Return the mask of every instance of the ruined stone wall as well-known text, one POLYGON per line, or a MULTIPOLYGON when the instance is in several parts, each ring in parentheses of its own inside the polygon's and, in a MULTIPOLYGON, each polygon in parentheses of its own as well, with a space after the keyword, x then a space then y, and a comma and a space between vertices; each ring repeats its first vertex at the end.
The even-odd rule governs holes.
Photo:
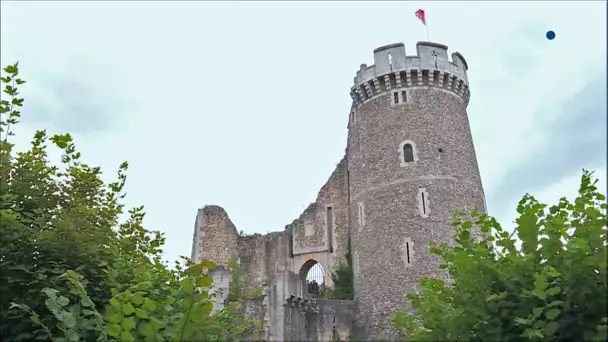
POLYGON ((238 255, 239 261, 244 274, 245 282, 251 287, 259 287, 263 285, 263 282, 266 277, 265 273, 266 265, 268 261, 266 257, 266 245, 269 241, 268 237, 258 234, 251 236, 242 236, 237 240, 238 248, 236 252, 238 255))
POLYGON ((312 300, 299 297, 290 297, 285 302, 286 313, 284 322, 286 331, 285 337, 285 341, 348 341, 354 329, 355 309, 355 302, 350 300, 346 301, 336 300, 312 300))
POLYGON ((267 341, 267 332, 265 328, 267 326, 266 321, 266 308, 264 304, 263 300, 250 300, 245 302, 241 308, 241 312, 246 319, 255 321, 258 325, 254 327, 253 331, 248 331, 243 338, 244 341, 267 341))
POLYGON ((301 296, 307 295, 302 282, 311 266, 318 262, 323 267, 325 284, 332 287, 331 272, 344 258, 348 248, 349 235, 347 167, 345 156, 338 164, 326 183, 318 193, 317 199, 295 220, 282 231, 263 235, 239 236, 236 228, 229 218, 225 210, 217 206, 207 206, 199 210, 196 221, 194 247, 199 260, 210 260, 223 267, 212 273, 219 295, 216 301, 216 309, 220 309, 227 301, 230 284, 230 275, 227 270, 229 257, 237 255, 245 282, 242 290, 257 303, 267 325, 266 338, 270 340, 283 341, 287 333, 285 319, 290 314, 285 312, 284 300, 292 295, 301 296))
POLYGON ((198 237, 198 241, 194 241, 193 246, 193 261, 197 262, 203 260, 207 260, 212 261, 219 266, 227 267, 231 251, 235 251, 237 248, 238 233, 235 226, 224 209, 221 206, 209 205, 198 210, 195 226, 195 238, 198 237))
POLYGON ((321 264, 324 270, 327 284, 331 286, 332 282, 329 277, 332 271, 343 258, 347 251, 349 238, 349 222, 348 193, 346 156, 338 164, 326 183, 320 190, 315 201, 299 217, 286 228, 291 232, 294 258, 293 273, 308 272, 307 261, 313 260, 321 264))

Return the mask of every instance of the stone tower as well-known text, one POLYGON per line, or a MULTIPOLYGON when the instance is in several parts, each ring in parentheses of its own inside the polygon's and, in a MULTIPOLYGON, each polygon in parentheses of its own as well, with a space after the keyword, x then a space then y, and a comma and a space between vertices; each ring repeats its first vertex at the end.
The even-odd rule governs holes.
POLYGON ((387 45, 374 50, 374 66, 362 65, 357 73, 350 93, 353 100, 349 121, 347 153, 350 221, 357 323, 370 339, 389 338, 394 332, 388 317, 405 307, 405 293, 417 291, 420 278, 426 276, 447 278, 439 269, 440 260, 428 252, 431 242, 453 242, 453 229, 449 224, 456 210, 469 210, 475 207, 485 211, 485 200, 466 110, 470 95, 466 60, 458 53, 453 53, 450 62, 446 45, 419 41, 416 56, 407 56, 403 43, 387 45))

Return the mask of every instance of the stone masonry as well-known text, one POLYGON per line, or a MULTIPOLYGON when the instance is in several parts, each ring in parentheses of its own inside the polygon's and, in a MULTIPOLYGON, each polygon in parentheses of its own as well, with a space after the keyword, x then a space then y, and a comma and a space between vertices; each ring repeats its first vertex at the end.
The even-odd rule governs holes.
POLYGON ((231 255, 238 257, 248 283, 261 288, 262 298, 255 302, 266 322, 265 339, 275 341, 298 340, 343 340, 352 335, 364 340, 393 340, 398 336, 388 318, 406 307, 405 293, 417 292, 420 277, 430 276, 447 279, 447 275, 438 268, 440 260, 428 252, 432 242, 453 243, 453 229, 449 224, 456 211, 476 208, 485 212, 485 199, 466 111, 470 96, 466 62, 460 53, 453 53, 449 59, 446 45, 419 41, 416 56, 407 56, 403 43, 391 44, 374 50, 374 66, 361 65, 350 92, 353 101, 348 119, 348 139, 345 155, 318 194, 316 201, 282 231, 264 235, 240 236, 225 210, 217 206, 206 206, 199 210, 196 220, 192 251, 192 260, 212 260, 220 266, 212 275, 222 295, 217 297, 217 309, 221 308, 226 301, 229 282, 227 263, 231 255), (355 301, 333 301, 311 298, 305 286, 305 275, 315 263, 321 264, 325 272, 325 285, 332 286, 331 273, 345 258, 349 240, 354 274, 355 301))

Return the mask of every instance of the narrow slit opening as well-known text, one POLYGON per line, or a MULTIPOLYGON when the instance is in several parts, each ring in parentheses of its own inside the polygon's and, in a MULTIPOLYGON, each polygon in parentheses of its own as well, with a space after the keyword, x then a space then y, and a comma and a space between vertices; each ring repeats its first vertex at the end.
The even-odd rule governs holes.
POLYGON ((426 210, 425 195, 423 191, 421 194, 422 200, 423 214, 426 214, 426 210))

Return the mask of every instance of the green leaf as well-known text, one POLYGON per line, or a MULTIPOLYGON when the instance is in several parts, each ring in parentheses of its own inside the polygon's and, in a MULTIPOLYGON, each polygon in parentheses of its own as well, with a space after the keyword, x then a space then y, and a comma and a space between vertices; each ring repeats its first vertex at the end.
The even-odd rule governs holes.
POLYGON ((560 293, 561 292, 561 288, 559 287, 551 287, 553 288, 549 288, 546 293, 550 296, 553 296, 560 293))
POLYGON ((193 288, 192 281, 188 278, 184 278, 186 279, 182 280, 182 286, 187 293, 192 292, 193 288))
POLYGON ((121 306, 119 301, 115 298, 112 298, 109 303, 113 307, 119 307, 121 306))
POLYGON ((131 296, 130 300, 133 304, 137 305, 141 305, 143 303, 144 299, 141 295, 137 294, 133 294, 135 295, 131 296))
POLYGON ((533 314, 534 318, 537 318, 541 316, 544 310, 544 307, 537 307, 533 309, 533 314))
POLYGON ((132 317, 127 317, 122 319, 122 327, 123 331, 130 331, 134 329, 136 325, 135 319, 132 317))
POLYGON ((63 296, 59 296, 57 299, 57 304, 62 307, 67 306, 69 303, 69 299, 63 296))
POLYGON ((213 278, 209 276, 201 276, 196 279, 196 283, 197 287, 206 287, 210 286, 213 282, 213 278))
POLYGON ((43 292, 50 298, 55 298, 57 297, 57 293, 59 293, 59 291, 55 289, 51 288, 45 288, 41 291, 43 292))
POLYGON ((121 325, 115 324, 109 324, 106 329, 106 333, 110 336, 117 338, 120 336, 122 330, 120 326, 121 325))
POLYGON ((77 331, 72 329, 65 331, 65 335, 67 340, 72 342, 76 342, 80 341, 80 337, 77 331))
POLYGON ((535 286, 535 290, 544 291, 547 287, 547 279, 544 275, 540 274, 536 275, 535 274, 535 279, 534 284, 535 286))
POLYGON ((123 342, 131 342, 135 341, 135 340, 130 332, 126 331, 123 331, 120 335, 120 341, 123 342))
POLYGON ((161 329, 165 327, 166 326, 165 322, 164 322, 153 317, 151 317, 150 320, 153 325, 156 329, 161 329))
POLYGON ((144 299, 143 308, 149 312, 153 312, 156 308, 156 303, 152 300, 148 298, 146 298, 144 299))
POLYGON ((140 318, 148 318, 149 316, 147 311, 137 308, 135 311, 136 316, 140 318))
POLYGON ((201 261, 200 264, 202 264, 203 268, 205 268, 209 270, 212 270, 216 268, 217 267, 215 263, 211 261, 205 260, 201 261))
POLYGON ((547 307, 551 307, 563 304, 565 302, 561 301, 557 300, 558 301, 553 301, 547 305, 549 306, 547 307))
POLYGON ((143 322, 138 325, 138 332, 146 338, 146 340, 152 340, 152 338, 156 333, 154 328, 151 323, 147 322, 143 322))
POLYGON ((65 327, 71 328, 75 326, 76 324, 76 320, 72 313, 65 311, 57 318, 61 317, 60 320, 67 326, 65 327))
POLYGON ((185 274, 192 277, 196 277, 201 275, 203 271, 203 265, 202 263, 198 263, 191 266, 186 270, 185 274))
POLYGON ((559 323, 554 321, 550 321, 552 322, 548 322, 545 327, 545 335, 548 336, 552 336, 556 333, 559 328, 559 323))
POLYGON ((535 288, 532 292, 533 295, 543 300, 547 299, 546 298, 546 294, 544 290, 536 289, 535 288))
POLYGON ((123 316, 118 313, 116 313, 107 317, 107 321, 111 323, 119 323, 121 321, 122 317, 123 316))
POLYGON ((478 209, 476 206, 472 211, 470 215, 472 217, 477 217, 479 213, 478 210, 478 209))
POLYGON ((135 309, 130 302, 128 302, 122 305, 122 311, 123 315, 130 315, 135 312, 135 309))
POLYGON ((556 308, 553 308, 548 311, 547 311, 545 315, 547 319, 552 320, 554 320, 561 312, 561 310, 556 308))

